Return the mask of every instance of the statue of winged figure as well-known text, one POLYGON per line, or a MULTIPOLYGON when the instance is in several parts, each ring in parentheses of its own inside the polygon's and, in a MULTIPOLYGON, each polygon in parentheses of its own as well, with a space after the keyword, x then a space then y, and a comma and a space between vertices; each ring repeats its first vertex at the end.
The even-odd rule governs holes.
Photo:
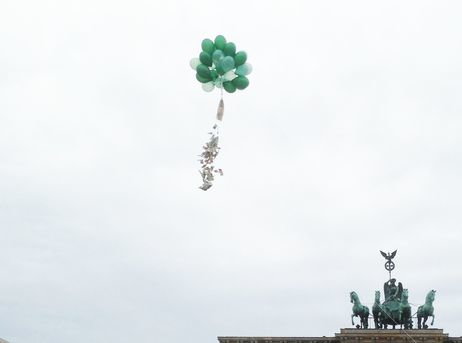
POLYGON ((399 282, 397 286, 396 283, 395 285, 396 279, 392 279, 384 283, 384 288, 385 302, 390 301, 395 301, 393 300, 401 301, 401 297, 403 292, 403 286, 401 282, 399 282))

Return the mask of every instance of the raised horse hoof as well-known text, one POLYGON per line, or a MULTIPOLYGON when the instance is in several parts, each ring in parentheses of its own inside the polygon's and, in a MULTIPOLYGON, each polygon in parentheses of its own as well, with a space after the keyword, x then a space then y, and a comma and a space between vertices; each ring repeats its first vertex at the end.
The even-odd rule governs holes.
POLYGON ((356 328, 359 329, 362 327, 360 325, 356 325, 356 328))

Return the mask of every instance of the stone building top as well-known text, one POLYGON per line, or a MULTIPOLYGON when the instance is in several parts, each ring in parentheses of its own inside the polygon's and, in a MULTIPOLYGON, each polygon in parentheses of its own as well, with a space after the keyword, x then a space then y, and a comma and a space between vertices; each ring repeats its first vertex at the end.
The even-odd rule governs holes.
POLYGON ((451 337, 441 329, 388 330, 380 329, 362 329, 346 328, 340 330, 340 333, 336 333, 333 337, 282 337, 258 336, 254 337, 238 336, 219 336, 217 340, 221 343, 462 343, 462 337, 451 337))

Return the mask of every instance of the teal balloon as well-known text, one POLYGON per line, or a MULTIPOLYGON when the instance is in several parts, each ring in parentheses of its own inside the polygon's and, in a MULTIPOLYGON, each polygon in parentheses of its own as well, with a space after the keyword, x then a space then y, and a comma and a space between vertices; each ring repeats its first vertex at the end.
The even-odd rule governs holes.
POLYGON ((223 83, 223 88, 229 93, 234 93, 236 90, 236 86, 230 81, 226 82, 223 83))
POLYGON ((215 46, 217 49, 224 50, 224 49, 226 45, 226 40, 224 36, 220 35, 217 35, 215 39, 215 46))
POLYGON ((237 66, 243 65, 246 61, 247 59, 247 55, 245 51, 241 51, 237 53, 236 53, 234 57, 236 67, 237 66))
POLYGON ((213 41, 209 39, 204 39, 202 42, 201 46, 203 51, 209 54, 212 54, 215 48, 213 41))
POLYGON ((238 77, 234 79, 231 81, 236 88, 242 90, 248 87, 249 83, 249 80, 244 76, 238 76, 238 77))
POLYGON ((216 71, 219 75, 223 75, 227 72, 225 72, 221 63, 218 63, 217 67, 216 65, 216 71))
POLYGON ((222 50, 221 50, 218 49, 213 52, 212 57, 213 63, 216 65, 218 65, 219 61, 223 58, 224 58, 224 54, 222 50))
POLYGON ((224 51, 225 56, 229 56, 234 57, 234 56, 236 52, 236 47, 234 43, 230 42, 226 44, 223 51, 224 51))
POLYGON ((218 75, 217 71, 215 70, 211 70, 211 74, 212 80, 216 81, 215 80, 217 79, 218 75))
POLYGON ((210 82, 211 78, 211 72, 209 68, 205 65, 203 64, 201 64, 197 66, 196 70, 198 75, 199 75, 204 78, 208 78, 210 82))
POLYGON ((212 58, 210 54, 206 52, 202 51, 204 52, 201 52, 199 58, 202 64, 206 65, 207 66, 212 66, 212 58))
POLYGON ((252 66, 248 63, 246 63, 237 67, 235 73, 240 76, 245 76, 251 73, 252 71, 252 66))
POLYGON ((197 73, 196 75, 196 79, 200 82, 202 83, 206 83, 210 81, 212 81, 211 77, 203 77, 197 73))
POLYGON ((221 60, 219 64, 220 64, 225 73, 233 69, 234 69, 235 65, 234 59, 230 56, 226 56, 221 60))

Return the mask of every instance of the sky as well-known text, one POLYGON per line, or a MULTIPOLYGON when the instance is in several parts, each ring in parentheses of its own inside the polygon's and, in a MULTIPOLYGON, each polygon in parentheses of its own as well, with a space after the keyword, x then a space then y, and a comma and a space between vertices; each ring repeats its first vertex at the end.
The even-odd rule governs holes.
POLYGON ((462 40, 461 1, 232 1, 21 1, 5 0, 0 3, 0 273, 0 337, 17 343, 138 342, 216 342, 216 336, 330 336, 351 324, 350 291, 356 290, 363 304, 372 306, 375 290, 381 290, 388 277, 380 251, 398 250, 394 275, 408 290, 414 313, 430 289, 436 289, 435 326, 454 336, 461 336, 462 296, 461 251, 462 137, 462 40), (207 192, 197 189, 201 182, 197 157, 214 121, 220 92, 203 93, 188 60, 199 55, 201 41, 219 34, 236 43, 238 50, 245 50, 253 67, 248 89, 224 96, 225 114, 220 130, 221 151, 216 163, 225 172, 207 192))

